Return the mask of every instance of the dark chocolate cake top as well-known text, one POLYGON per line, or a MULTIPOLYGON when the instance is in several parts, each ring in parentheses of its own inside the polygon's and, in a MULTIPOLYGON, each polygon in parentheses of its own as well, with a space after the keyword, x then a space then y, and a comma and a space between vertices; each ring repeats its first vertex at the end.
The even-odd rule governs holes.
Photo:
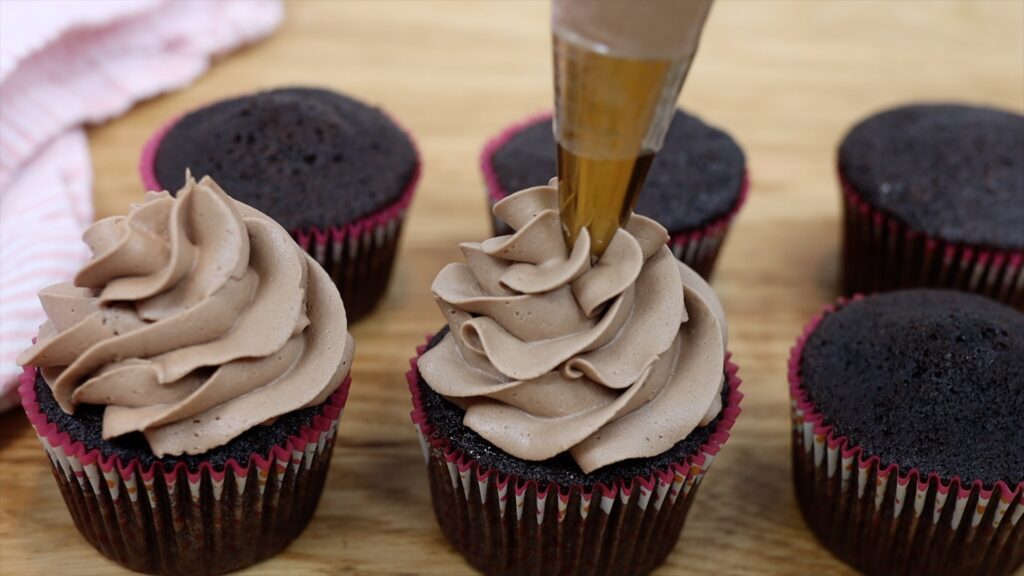
POLYGON ((871 116, 854 127, 844 139, 839 150, 839 167, 842 175, 866 202, 906 223, 913 229, 952 242, 962 242, 998 248, 1024 249, 1024 116, 991 108, 949 104, 902 106, 871 116))
POLYGON ((926 474, 933 472, 948 480, 955 476, 966 482, 980 480, 989 486, 1000 480, 1014 487, 1024 480, 1024 313, 977 295, 939 290, 911 290, 882 294, 851 303, 826 316, 807 341, 801 364, 802 381, 809 397, 838 435, 847 436, 852 444, 862 446, 868 455, 878 455, 884 466, 895 462, 903 472, 913 467, 926 474))
MULTIPOLYGON (((708 224, 725 215, 733 208, 741 191, 745 172, 745 157, 739 146, 728 134, 703 122, 696 117, 677 110, 674 116, 662 149, 654 159, 638 201, 636 212, 655 219, 673 234, 690 231, 708 224)), ((529 187, 546 184, 557 172, 552 122, 542 118, 514 135, 492 155, 491 164, 506 195, 529 187)))
POLYGON ((308 88, 286 88, 223 101, 186 115, 170 129, 158 147, 154 167, 158 182, 173 193, 183 184, 186 168, 197 178, 210 174, 231 196, 271 216, 290 231, 315 226, 323 229, 344 225, 381 209, 398 199, 414 175, 418 161, 416 151, 406 134, 382 111, 331 91, 308 88))

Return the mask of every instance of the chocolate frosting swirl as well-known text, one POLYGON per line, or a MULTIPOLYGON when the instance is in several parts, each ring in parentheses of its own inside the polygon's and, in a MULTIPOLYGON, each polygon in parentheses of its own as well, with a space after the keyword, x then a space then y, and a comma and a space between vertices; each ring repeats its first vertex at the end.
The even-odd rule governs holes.
POLYGON ((250 428, 289 412, 324 402, 349 373, 354 348, 342 302, 327 273, 299 248, 284 229, 262 213, 233 200, 208 176, 197 183, 191 176, 174 198, 166 192, 150 193, 126 215, 96 221, 83 235, 94 256, 70 282, 45 288, 39 295, 48 319, 41 327, 37 342, 19 356, 19 363, 39 366, 61 408, 71 414, 79 403, 105 405, 102 436, 108 439, 132 432, 142 432, 156 456, 202 453, 226 443, 250 428))
POLYGON ((527 460, 544 460, 568 451, 585 473, 620 460, 658 455, 719 414, 727 330, 721 305, 706 282, 688 267, 676 261, 665 244, 669 235, 653 220, 634 214, 625 228, 618 231, 600 260, 591 265, 589 236, 585 229, 569 253, 560 230, 556 187, 550 185, 523 190, 495 204, 493 213, 514 228, 515 234, 460 245, 467 262, 448 264, 436 278, 431 289, 450 326, 450 334, 418 360, 419 371, 430 387, 465 410, 464 424, 509 454, 527 460))

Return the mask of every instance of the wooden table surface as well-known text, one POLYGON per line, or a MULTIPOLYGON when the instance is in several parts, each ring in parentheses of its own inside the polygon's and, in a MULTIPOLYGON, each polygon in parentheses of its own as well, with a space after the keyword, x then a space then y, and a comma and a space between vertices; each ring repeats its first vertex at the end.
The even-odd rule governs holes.
MULTIPOLYGON (((680 543, 659 574, 846 574, 850 571, 819 546, 800 519, 790 483, 788 403, 784 369, 789 347, 805 321, 836 294, 839 201, 834 176, 835 146, 851 123, 879 108, 911 100, 962 100, 1024 110, 1024 2, 727 2, 714 7, 680 104, 731 133, 746 150, 753 190, 730 235, 713 283, 729 314, 732 351, 744 382, 743 413, 693 507, 680 543)), ((288 4, 285 24, 272 38, 224 60, 190 88, 141 104, 123 117, 90 131, 96 177, 96 217, 122 212, 142 193, 136 166, 142 142, 166 119, 212 100, 257 89, 293 84, 323 84, 384 107, 413 132, 421 148, 425 171, 410 217, 390 289, 377 311, 352 329, 358 344, 351 398, 341 423, 331 472, 317 515, 302 536, 279 556, 247 571, 251 574, 463 574, 471 571, 440 534, 432 515, 421 453, 409 419, 410 404, 404 376, 414 346, 443 323, 427 288, 446 262, 460 258, 456 242, 483 238, 489 229, 477 156, 485 140, 510 122, 550 107, 552 89, 547 2, 468 3, 298 1, 288 4)), ((123 571, 93 550, 75 530, 51 476, 47 460, 24 416, 18 411, 0 416, 0 571, 4 574, 115 574, 123 571)))

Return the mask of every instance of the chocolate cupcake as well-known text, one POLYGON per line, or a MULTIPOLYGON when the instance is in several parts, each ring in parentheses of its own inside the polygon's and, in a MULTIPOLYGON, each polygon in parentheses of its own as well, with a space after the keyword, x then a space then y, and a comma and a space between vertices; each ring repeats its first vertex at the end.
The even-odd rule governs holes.
POLYGON ((1024 328, 1024 314, 984 297, 944 290, 922 289, 896 292, 839 302, 809 324, 790 356, 789 377, 793 405, 793 471, 799 505, 810 528, 836 556, 865 573, 883 575, 999 575, 1011 573, 1024 562, 1024 328))
POLYGON ((83 236, 94 255, 70 283, 57 284, 39 293, 48 318, 33 346, 18 358, 25 369, 20 388, 23 406, 49 456, 56 481, 79 531, 101 553, 131 569, 156 574, 218 574, 248 566, 280 551, 304 529, 314 513, 328 471, 336 428, 347 396, 353 347, 342 301, 326 273, 295 244, 284 229, 262 213, 232 200, 209 177, 197 183, 190 178, 176 196, 152 192, 127 215, 97 221, 83 236))
POLYGON ((167 124, 146 144, 140 166, 144 183, 150 190, 178 190, 187 169, 197 176, 212 175, 240 201, 266 213, 291 232, 292 236, 328 273, 338 287, 353 322, 370 312, 386 291, 404 219, 420 174, 418 154, 410 137, 384 112, 337 93, 319 89, 287 88, 222 101, 190 113, 167 124))
POLYGON ((494 213, 517 232, 461 247, 468 263, 449 264, 431 287, 449 324, 420 351, 408 376, 414 406, 412 417, 423 441, 435 514, 444 534, 471 565, 488 574, 645 574, 660 564, 673 548, 706 470, 724 442, 739 411, 740 382, 726 352, 725 322, 720 304, 706 282, 690 268, 674 259, 665 244, 668 233, 654 221, 634 214, 627 228, 618 231, 600 261, 591 267, 589 237, 585 228, 570 254, 562 239, 557 207, 557 188, 546 186, 527 189, 495 204, 494 213))
POLYGON ((843 281, 845 293, 872 292, 908 287, 940 287, 980 293, 1024 310, 1024 116, 995 109, 951 104, 929 105, 918 104, 894 108, 867 118, 852 129, 839 147, 839 175, 844 201, 843 281))
MULTIPOLYGON (((677 109, 661 150, 651 166, 637 204, 636 212, 654 219, 668 230, 670 248, 675 256, 706 278, 710 277, 718 254, 731 224, 746 198, 748 183, 744 154, 738 145, 728 134, 677 109)), ((487 143, 482 153, 481 164, 491 206, 516 190, 547 183, 557 172, 551 114, 545 114, 512 126, 487 143)), ((493 218, 494 234, 507 234, 511 230, 499 218, 493 218)))

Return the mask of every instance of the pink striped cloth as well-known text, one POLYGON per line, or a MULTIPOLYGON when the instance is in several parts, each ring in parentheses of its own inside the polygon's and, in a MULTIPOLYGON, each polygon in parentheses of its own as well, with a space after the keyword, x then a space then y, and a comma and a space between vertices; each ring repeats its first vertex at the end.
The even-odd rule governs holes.
POLYGON ((16 403, 17 354, 29 344, 44 316, 35 293, 54 282, 69 280, 89 255, 80 235, 93 219, 91 163, 83 125, 105 121, 128 110, 135 102, 189 84, 207 69, 211 59, 272 32, 284 18, 281 0, 234 0, 178 2, 167 0, 3 0, 0 4, 0 411, 16 403))

